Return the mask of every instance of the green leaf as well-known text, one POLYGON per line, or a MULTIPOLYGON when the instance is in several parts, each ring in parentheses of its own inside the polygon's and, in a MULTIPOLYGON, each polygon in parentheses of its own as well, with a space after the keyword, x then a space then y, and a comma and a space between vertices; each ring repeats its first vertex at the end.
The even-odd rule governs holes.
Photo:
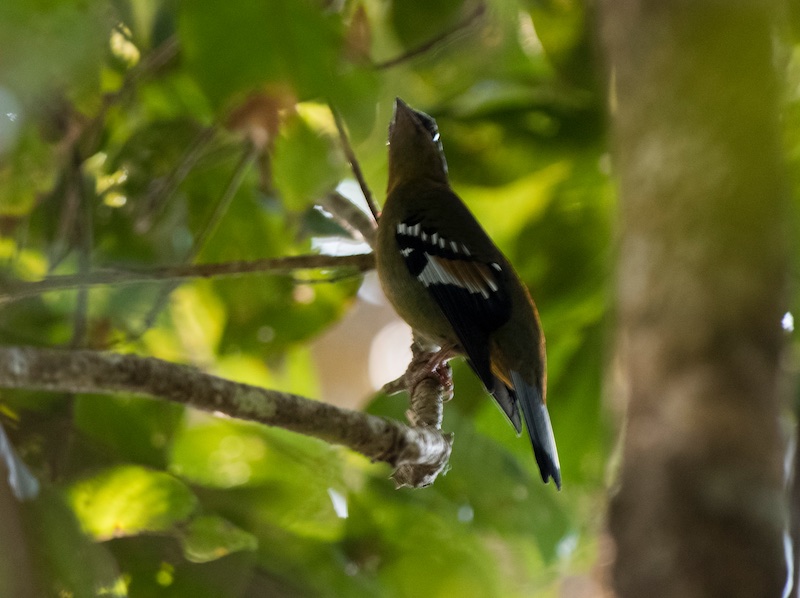
POLYGON ((258 540, 254 535, 243 530, 222 517, 211 515, 197 517, 191 520, 179 537, 185 557, 191 562, 198 563, 210 562, 235 552, 256 550, 258 546, 258 540))
MULTIPOLYGON (((33 208, 39 195, 49 188, 53 184, 57 163, 56 149, 43 141, 35 127, 29 126, 20 129, 18 138, 14 132, 4 130, 8 117, 4 116, 0 121, 0 195, 0 217, 20 217, 28 214, 33 208), (10 151, 10 155, 4 155, 5 143, 16 141, 15 147, 10 151)), ((14 118, 23 118, 19 115, 14 118)))
POLYGON ((74 419, 77 429, 88 438, 100 444, 103 452, 123 461, 134 462, 154 467, 164 467, 166 463, 166 454, 171 437, 182 416, 184 410, 181 405, 138 397, 81 395, 77 398, 74 409, 74 419))
POLYGON ((458 19, 461 7, 465 4, 464 0, 444 0, 433 2, 426 1, 392 0, 390 17, 396 33, 403 44, 407 47, 414 47, 433 38, 437 38, 452 30, 458 19))
POLYGON ((0 64, 0 79, 17 91, 23 100, 30 100, 64 87, 72 91, 96 91, 99 78, 99 56, 103 56, 104 45, 108 42, 113 21, 105 17, 106 3, 95 0, 73 0, 29 2, 25 0, 6 0, 0 4, 0 54, 4 58, 0 64))
POLYGON ((283 430, 237 421, 195 414, 176 437, 172 451, 171 471, 198 484, 211 488, 226 489, 241 488, 243 498, 237 499, 237 504, 248 505, 247 510, 265 521, 302 536, 329 540, 339 536, 342 526, 342 513, 338 511, 331 492, 346 496, 343 478, 342 450, 319 441, 283 430))
POLYGON ((28 547, 33 549, 32 554, 41 587, 49 589, 47 595, 84 597, 97 596, 127 596, 126 584, 111 554, 105 545, 95 543, 83 534, 73 512, 60 492, 46 488, 39 499, 25 504, 23 511, 28 547))
POLYGON ((280 0, 233 0, 220 3, 213 0, 197 0, 181 4, 180 30, 189 67, 218 106, 238 92, 259 88, 269 83, 288 84, 300 98, 317 97, 329 93, 335 86, 337 61, 341 52, 343 31, 339 22, 331 18, 314 3, 307 0, 284 1, 280 0))
POLYGON ((116 537, 136 535, 141 533, 166 531, 187 518, 197 507, 197 499, 186 485, 171 475, 137 466, 122 466, 111 468, 74 484, 69 489, 69 500, 84 530, 100 541, 116 537))
POLYGON ((281 198, 289 209, 299 211, 319 201, 320 197, 334 188, 344 173, 341 153, 327 133, 305 118, 299 117, 291 121, 276 142, 273 160, 273 170, 275 183, 281 193, 281 198), (308 169, 309 163, 315 164, 315 168, 308 169))

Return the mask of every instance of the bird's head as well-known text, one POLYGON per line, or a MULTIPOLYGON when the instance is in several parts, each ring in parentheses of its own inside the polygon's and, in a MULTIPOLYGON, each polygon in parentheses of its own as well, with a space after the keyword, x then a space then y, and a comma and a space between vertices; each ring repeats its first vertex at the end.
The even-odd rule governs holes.
POLYGON ((447 184, 447 167, 436 121, 425 113, 413 109, 398 97, 394 106, 394 114, 389 129, 389 172, 390 188, 394 182, 425 178, 436 180, 447 184))

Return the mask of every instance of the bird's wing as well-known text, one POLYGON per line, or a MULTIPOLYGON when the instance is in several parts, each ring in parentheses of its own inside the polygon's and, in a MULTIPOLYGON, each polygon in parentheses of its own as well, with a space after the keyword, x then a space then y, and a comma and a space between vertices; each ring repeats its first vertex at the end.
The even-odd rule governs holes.
POLYGON ((505 385, 493 376, 490 355, 490 334, 507 322, 511 314, 511 299, 503 284, 502 267, 499 263, 478 259, 461 240, 446 237, 420 219, 412 218, 399 223, 395 232, 399 250, 410 272, 428 291, 451 325, 462 346, 470 365, 493 396, 519 432, 521 427, 520 417, 515 398, 507 392, 505 385))

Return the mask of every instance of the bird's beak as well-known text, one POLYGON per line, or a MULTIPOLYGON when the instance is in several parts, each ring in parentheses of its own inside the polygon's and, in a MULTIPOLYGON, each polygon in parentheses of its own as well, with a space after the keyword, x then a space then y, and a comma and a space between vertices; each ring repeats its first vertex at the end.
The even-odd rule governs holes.
POLYGON ((408 120, 414 121, 414 112, 403 100, 398 97, 396 97, 394 105, 393 117, 389 129, 390 138, 393 131, 398 121, 408 120))

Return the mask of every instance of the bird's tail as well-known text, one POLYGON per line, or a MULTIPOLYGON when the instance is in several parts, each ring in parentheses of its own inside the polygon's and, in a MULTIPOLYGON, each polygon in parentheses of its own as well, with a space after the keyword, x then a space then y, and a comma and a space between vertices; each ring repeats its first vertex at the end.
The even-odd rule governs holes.
POLYGON ((559 490, 561 489, 561 474, 556 445, 548 411, 540 391, 526 382, 519 373, 512 371, 511 377, 514 390, 521 408, 528 432, 532 443, 535 456, 544 483, 551 477, 559 490))

